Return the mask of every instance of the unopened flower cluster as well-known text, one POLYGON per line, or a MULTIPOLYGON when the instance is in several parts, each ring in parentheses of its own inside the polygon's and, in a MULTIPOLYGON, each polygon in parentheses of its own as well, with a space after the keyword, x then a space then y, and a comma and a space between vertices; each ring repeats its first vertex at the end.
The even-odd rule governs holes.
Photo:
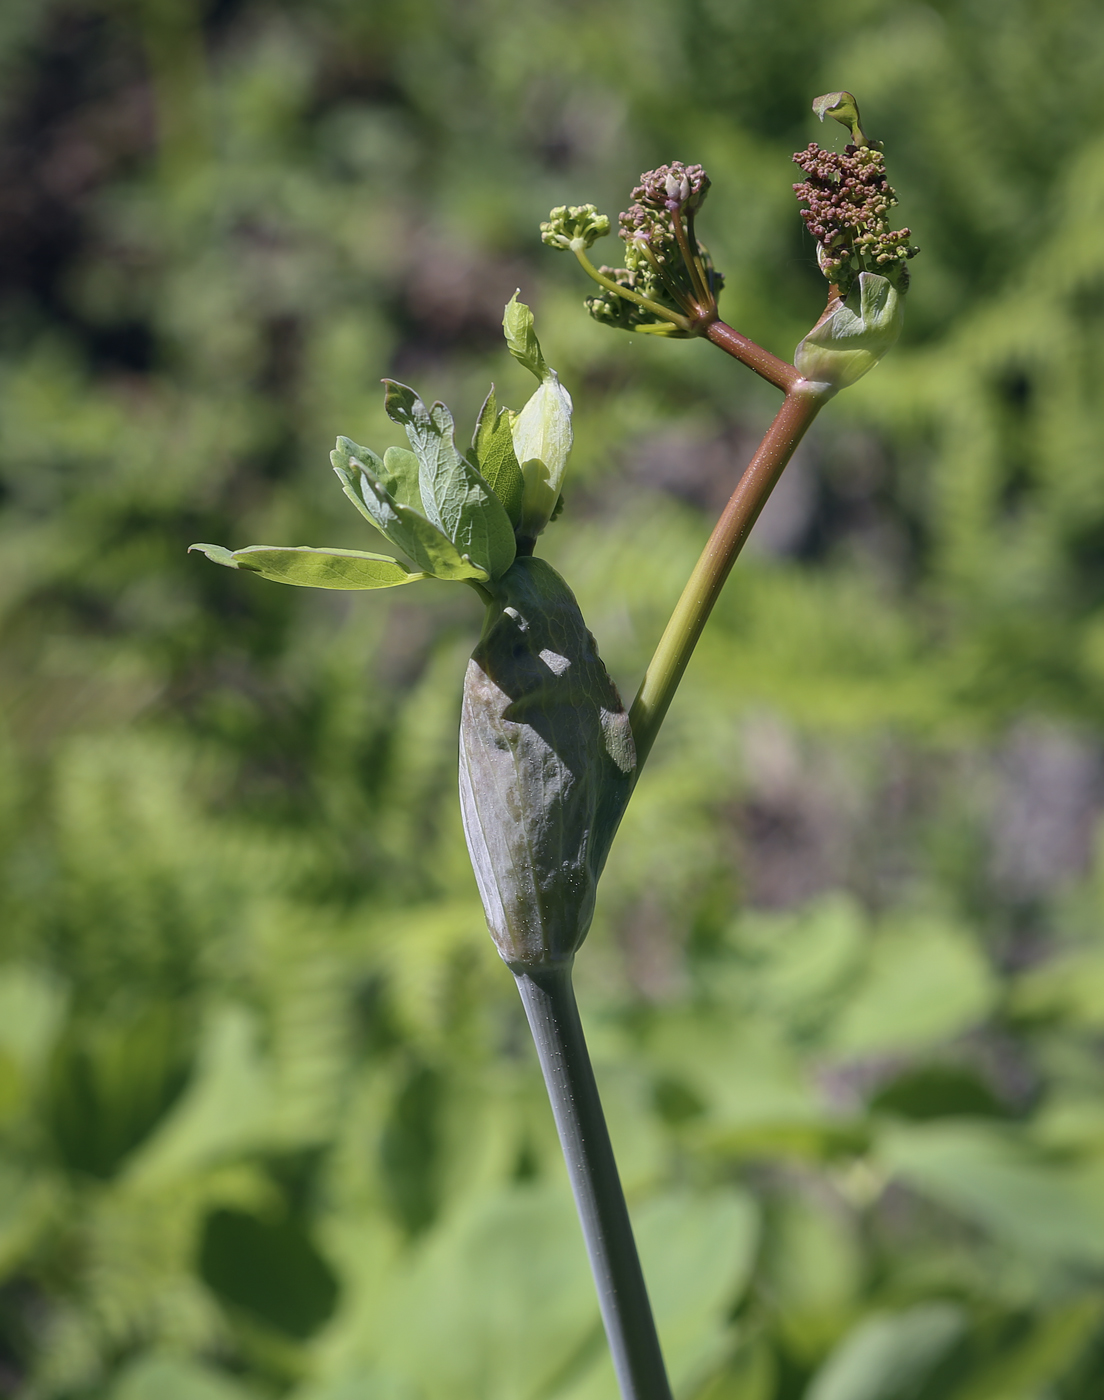
POLYGON ((876 147, 848 144, 843 153, 823 150, 815 142, 792 157, 804 172, 807 180, 793 185, 798 198, 807 206, 800 214, 818 245, 818 262, 829 282, 838 286, 841 297, 846 298, 858 273, 872 271, 886 277, 902 292, 908 288, 907 260, 920 250, 909 245, 911 230, 906 228, 891 232, 888 225, 888 212, 899 202, 886 177, 884 155, 876 147))
MULTIPOLYGON (((710 187, 710 180, 702 165, 673 162, 642 174, 640 183, 632 192, 633 204, 619 216, 619 235, 626 243, 625 268, 600 268, 601 273, 621 286, 681 313, 695 312, 703 301, 687 258, 697 260, 700 280, 714 304, 724 280, 714 269, 707 250, 698 242, 694 230, 694 215, 701 206, 710 187)), ((610 292, 587 299, 587 308, 596 319, 623 329, 657 326, 657 319, 645 309, 610 292)), ((672 327, 668 333, 680 334, 672 327)))

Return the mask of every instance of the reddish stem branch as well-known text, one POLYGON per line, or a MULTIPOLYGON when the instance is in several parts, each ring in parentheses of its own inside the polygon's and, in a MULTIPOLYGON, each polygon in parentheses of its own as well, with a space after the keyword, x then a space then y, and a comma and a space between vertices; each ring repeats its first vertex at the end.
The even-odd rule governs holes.
POLYGON ((637 755, 639 774, 706 622, 733 565, 780 474, 826 398, 798 377, 729 500, 678 602, 645 675, 630 714, 637 755))
POLYGON ((794 366, 769 352, 719 319, 711 321, 702 333, 713 343, 753 370, 776 387, 788 394, 801 382, 801 376, 794 366))

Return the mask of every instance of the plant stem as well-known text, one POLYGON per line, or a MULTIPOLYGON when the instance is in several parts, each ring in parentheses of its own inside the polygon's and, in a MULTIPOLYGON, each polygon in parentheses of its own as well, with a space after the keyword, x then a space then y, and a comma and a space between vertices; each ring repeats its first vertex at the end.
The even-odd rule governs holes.
POLYGON ((798 370, 792 365, 769 352, 721 320, 715 318, 700 333, 716 345, 752 369, 769 382, 787 394, 804 382, 798 370))
POLYGON ((685 331, 690 330, 690 322, 686 317, 660 305, 629 288, 620 285, 600 272, 581 249, 574 249, 575 255, 580 264, 590 277, 605 289, 614 293, 624 299, 629 300, 685 331))
POLYGON ((630 712, 639 774, 710 613, 734 563, 781 472, 828 395, 801 378, 792 366, 785 366, 796 376, 778 413, 739 482, 688 581, 647 670, 630 712))
POLYGON ((700 308, 715 310, 708 288, 700 271, 700 265, 696 256, 696 250, 691 246, 682 217, 681 211, 675 211, 672 215, 672 223, 677 243, 693 289, 695 300, 700 308))
POLYGON ((671 1400, 671 1393, 630 1222, 573 991, 570 966, 513 969, 544 1076, 586 1244, 622 1400, 671 1400))

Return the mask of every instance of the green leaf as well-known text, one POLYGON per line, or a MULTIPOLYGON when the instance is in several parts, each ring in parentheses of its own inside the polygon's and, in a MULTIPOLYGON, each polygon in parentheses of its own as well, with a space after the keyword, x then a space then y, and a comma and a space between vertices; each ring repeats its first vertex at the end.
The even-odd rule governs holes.
MULTIPOLYGON (((633 1216, 639 1248, 652 1299, 658 1329, 675 1394, 697 1394, 701 1378, 715 1369, 731 1345, 730 1314, 734 1303, 743 1295, 753 1269, 759 1233, 758 1213, 752 1197, 736 1191, 719 1191, 695 1196, 676 1191, 649 1201, 633 1216)), ((603 1348, 593 1363, 575 1383, 554 1391, 555 1400, 615 1400, 619 1393, 608 1352, 603 1348)))
POLYGON ((514 450, 511 425, 511 414, 508 409, 496 410, 495 390, 493 385, 481 410, 472 443, 472 451, 478 471, 501 501, 512 524, 516 527, 520 519, 524 479, 514 450))
POLYGON ((234 552, 222 546, 206 543, 194 543, 188 547, 188 552, 199 551, 205 554, 208 559, 225 567, 237 569, 238 565, 234 558, 234 552))
POLYGON ((363 489, 361 477, 364 473, 382 486, 388 498, 421 512, 421 503, 418 484, 419 465, 414 455, 405 449, 389 448, 382 459, 369 448, 363 447, 344 437, 338 437, 335 449, 330 455, 333 467, 341 482, 344 493, 371 524, 387 536, 386 512, 381 513, 376 495, 363 489))
POLYGON ((228 567, 257 573, 270 580, 292 585, 344 590, 359 590, 389 587, 422 579, 431 571, 415 572, 393 558, 354 550, 322 549, 309 546, 283 547, 257 545, 232 552, 218 545, 194 544, 189 549, 203 551, 212 561, 228 567))
POLYGON ((402 488, 408 492, 410 483, 409 462, 417 463, 416 457, 404 449, 389 449, 382 463, 373 453, 368 453, 369 463, 343 450, 340 439, 339 446, 330 456, 345 493, 361 512, 389 541, 408 555, 424 574, 444 580, 487 579, 490 573, 485 567, 463 556, 452 542, 416 508, 395 499, 376 474, 377 465, 383 476, 397 477, 402 488))
POLYGON ((1064 1389, 1059 1393, 1058 1386, 1081 1361, 1099 1331, 1102 1311, 1102 1301, 1098 1293, 1061 1306, 1040 1321, 1027 1336, 1010 1349, 1006 1347, 960 1394, 960 1400, 1035 1400, 1039 1397, 1070 1393, 1064 1389))
POLYGON ((427 574, 443 580, 488 579, 489 570, 460 551, 446 535, 417 510, 394 501, 380 484, 362 469, 360 475, 360 484, 365 500, 376 514, 376 523, 390 541, 398 546, 427 574))
POLYGON ((513 525, 501 501, 481 475, 455 448, 453 417, 445 405, 437 401, 429 410, 411 388, 386 379, 385 408, 392 420, 403 426, 420 464, 420 495, 426 518, 448 538, 462 554, 484 568, 490 577, 497 579, 510 567, 516 552, 513 525))
POLYGON ((386 448, 382 465, 383 470, 377 477, 396 501, 420 512, 422 507, 419 481, 420 473, 420 464, 416 455, 408 449, 395 446, 386 448))
POLYGON ((966 1319, 963 1309, 955 1304, 934 1302, 920 1304, 898 1314, 875 1314, 863 1320, 843 1341, 812 1380, 807 1400, 910 1400, 919 1393, 925 1381, 965 1333, 966 1319))
POLYGON ((968 934, 948 923, 925 917, 911 917, 886 930, 874 943, 865 975, 856 978, 854 989, 830 1034, 833 1048, 848 1055, 914 1049, 959 1035, 985 1018, 993 1003, 997 989, 988 965, 968 934))
MULTIPOLYGON (((565 1365, 599 1334, 599 1322, 584 1251, 569 1196, 557 1184, 509 1189, 468 1201, 431 1238, 364 1322, 382 1369, 407 1383, 399 1393, 430 1397, 478 1397, 482 1400, 518 1400, 553 1393, 565 1365)), ((358 1393, 376 1394, 377 1388, 366 1382, 358 1393)))
POLYGON ((922 1194, 991 1231, 994 1235, 1034 1258, 1081 1261, 1099 1268, 1104 1259, 1104 1176, 1098 1166, 1076 1165, 1048 1158, 1012 1130, 977 1121, 955 1120, 922 1124, 894 1124, 879 1131, 876 1156, 878 1165, 922 1194))
POLYGON ((203 1280, 221 1300, 289 1336, 302 1340, 312 1335, 332 1314, 338 1301, 339 1287, 336 1276, 301 1224, 293 1219, 264 1219, 242 1210, 225 1207, 213 1211, 204 1223, 199 1250, 199 1271, 203 1280))
MULTIPOLYGON (((418 459, 405 448, 389 447, 382 459, 369 448, 361 446, 346 437, 339 436, 330 459, 344 484, 349 476, 357 477, 359 468, 364 470, 380 483, 395 501, 421 511, 418 459)), ((354 493, 353 501, 364 514, 365 505, 354 493)))
MULTIPOLYGON (((367 461, 344 451, 342 447, 343 440, 338 438, 338 448, 330 453, 333 468, 342 485, 343 492, 369 522, 388 538, 392 521, 394 501, 390 494, 374 474, 372 468, 378 462, 382 471, 383 464, 374 454, 369 452, 367 461), (367 484, 368 480, 375 481, 380 490, 371 490, 367 484), (392 503, 385 508, 380 502, 381 491, 385 502, 392 503)), ((391 541, 401 547, 405 547, 396 540, 391 541)))
POLYGON ((543 382, 551 372, 545 360, 535 333, 533 313, 528 305, 519 302, 517 290, 504 310, 503 326, 508 348, 515 359, 532 373, 539 380, 543 382))

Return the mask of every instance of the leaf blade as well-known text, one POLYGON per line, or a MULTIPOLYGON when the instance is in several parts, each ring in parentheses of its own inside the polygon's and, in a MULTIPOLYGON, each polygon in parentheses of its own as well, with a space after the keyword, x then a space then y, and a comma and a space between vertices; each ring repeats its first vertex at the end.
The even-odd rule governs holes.
MULTIPOLYGON (((361 512, 391 543, 404 552, 425 575, 449 581, 471 579, 482 581, 489 577, 489 572, 481 562, 464 555, 446 536, 417 509, 395 498, 375 471, 377 463, 384 477, 394 478, 396 470, 408 472, 409 464, 402 459, 418 460, 404 449, 389 449, 383 461, 369 452, 370 465, 340 446, 345 440, 339 439, 339 446, 330 456, 345 493, 361 512), (402 454, 402 458, 391 457, 391 470, 385 465, 391 453, 402 454)), ((409 475, 404 486, 407 492, 411 488, 409 475)))
POLYGON ((524 478, 514 450, 509 409, 497 409, 493 384, 481 410, 472 442, 472 449, 477 469, 503 505, 512 525, 516 528, 520 520, 524 478))
POLYGON ((268 580, 296 586, 315 587, 333 590, 364 590, 395 586, 420 580, 428 576, 425 572, 412 570, 392 557, 352 550, 318 548, 311 546, 274 546, 256 545, 233 551, 217 545, 195 544, 189 549, 201 551, 212 561, 234 569, 256 573, 268 580))
POLYGON ((444 404, 435 402, 429 410, 410 387, 388 380, 385 407, 390 417, 404 428, 420 465, 419 486, 426 519, 446 536, 459 552, 483 567, 491 578, 498 578, 511 566, 517 549, 512 524, 501 501, 478 472, 455 448, 453 416, 444 404))
POLYGON ((533 314, 529 306, 518 301, 520 291, 516 291, 504 309, 503 328, 508 348, 513 357, 543 383, 550 371, 545 360, 535 333, 533 314))

